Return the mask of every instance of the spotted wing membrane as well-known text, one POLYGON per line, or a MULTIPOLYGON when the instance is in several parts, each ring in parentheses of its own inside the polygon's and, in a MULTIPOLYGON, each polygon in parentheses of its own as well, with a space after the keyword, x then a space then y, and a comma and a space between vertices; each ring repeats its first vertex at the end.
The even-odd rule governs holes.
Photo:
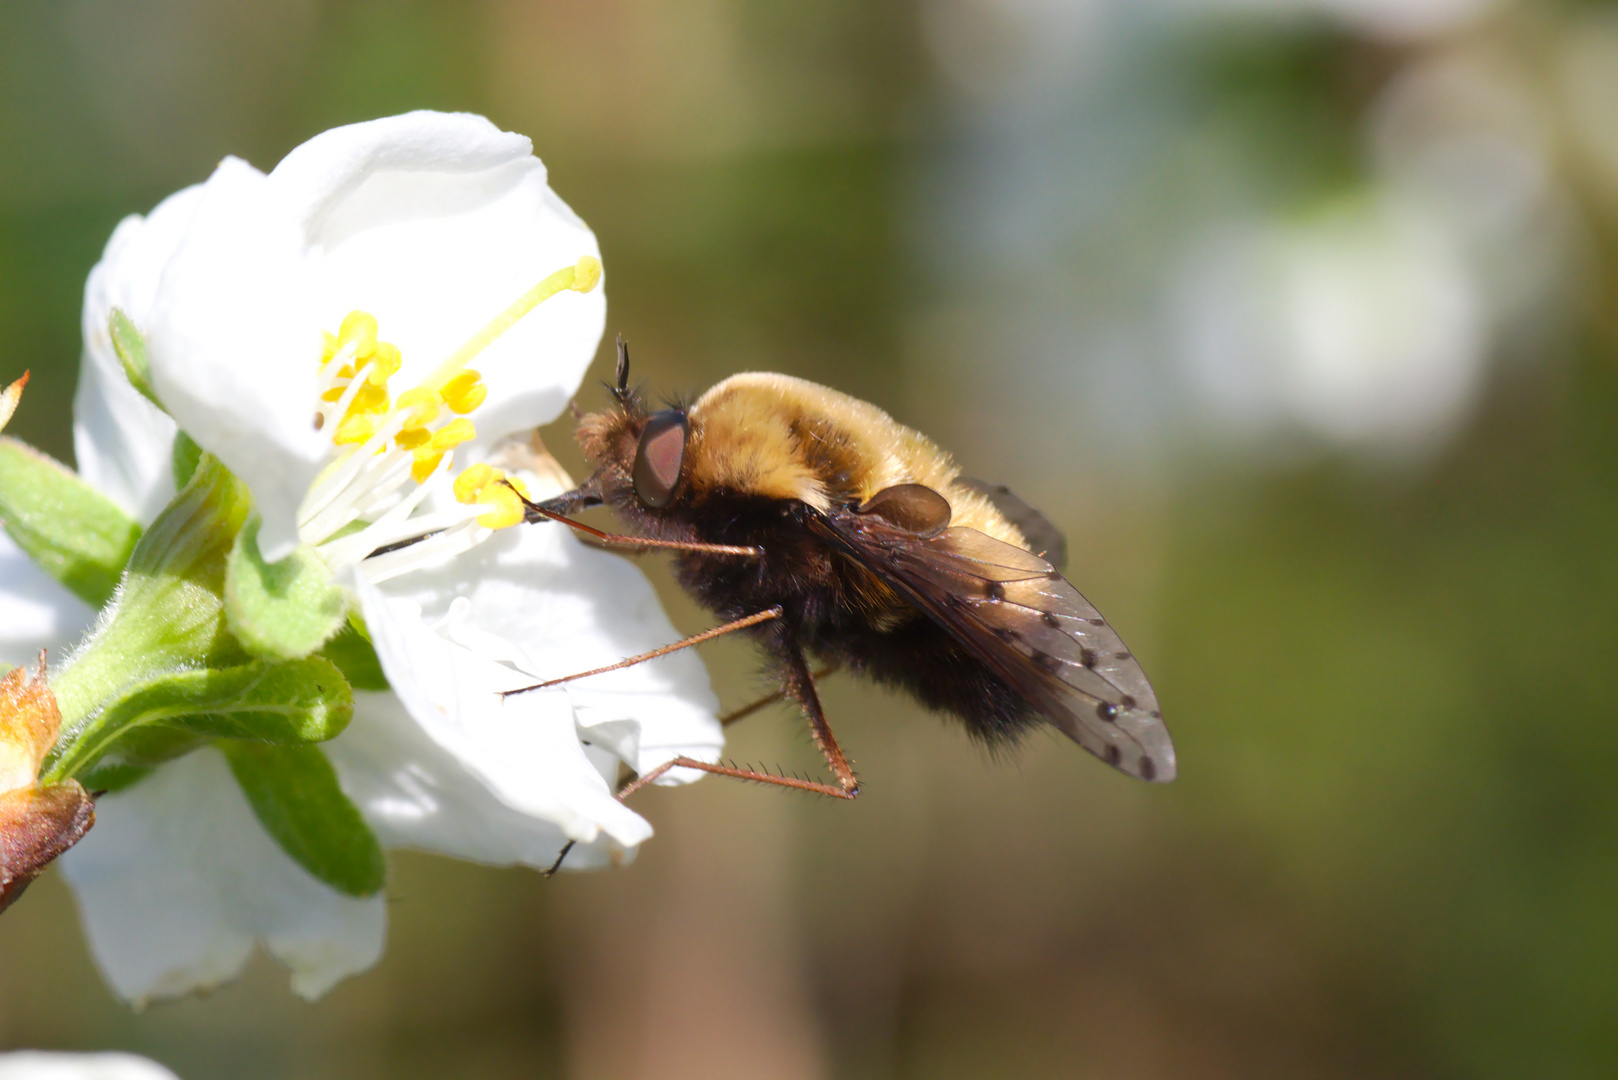
POLYGON ((1139 663, 1093 606, 1044 559, 973 529, 952 526, 927 537, 898 529, 885 521, 849 511, 820 518, 819 530, 845 552, 899 590, 1025 698, 1032 708, 1089 752, 1133 777, 1165 783, 1176 776, 1175 752, 1154 693, 1139 663))

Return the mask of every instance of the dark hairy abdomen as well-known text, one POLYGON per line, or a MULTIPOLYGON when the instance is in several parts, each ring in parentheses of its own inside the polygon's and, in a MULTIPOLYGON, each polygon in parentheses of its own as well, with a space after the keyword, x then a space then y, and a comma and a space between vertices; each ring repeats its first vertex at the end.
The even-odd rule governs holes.
POLYGON ((919 611, 885 630, 874 617, 869 596, 874 584, 868 573, 832 550, 786 513, 780 500, 723 496, 709 499, 694 518, 702 523, 700 538, 708 542, 759 545, 767 554, 757 561, 726 556, 684 555, 676 563, 677 577, 695 599, 729 621, 781 604, 784 618, 752 631, 766 647, 778 646, 783 635, 811 654, 912 694, 926 706, 961 719, 973 737, 991 746, 1009 743, 1039 721, 1020 695, 956 642, 948 632, 919 611))

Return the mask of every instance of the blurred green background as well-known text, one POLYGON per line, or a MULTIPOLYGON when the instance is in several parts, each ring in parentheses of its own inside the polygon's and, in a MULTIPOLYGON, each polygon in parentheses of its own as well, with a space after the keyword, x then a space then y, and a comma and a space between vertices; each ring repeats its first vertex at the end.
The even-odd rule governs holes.
MULTIPOLYGON (((970 472, 1009 483, 1070 532, 1070 576, 1116 623, 1153 675, 1180 752, 1181 780, 1166 789, 1135 785, 1051 737, 997 762, 907 702, 842 678, 827 684, 827 707, 867 786, 858 803, 838 806, 723 781, 643 796, 658 835, 629 870, 558 878, 396 855, 386 959, 310 1007, 267 959, 212 996, 132 1014, 112 999, 89 960, 66 887, 51 874, 0 922, 0 1047, 135 1049, 186 1077, 940 1077, 1610 1077, 1618 1073, 1618 589, 1618 216, 1618 10, 1570 0, 603 0, 599 3, 143 0, 0 0, 0 376, 35 372, 13 432, 68 459, 83 280, 114 225, 237 153, 263 168, 325 127, 419 107, 474 110, 533 138, 558 190, 598 231, 609 273, 609 327, 633 341, 641 373, 668 391, 697 390, 746 367, 805 375, 874 401, 952 449, 970 472)), ((777 709, 735 729, 736 758, 816 765, 799 718, 777 709)), ((718 643, 708 657, 722 699, 748 701, 761 684, 747 647, 718 643)), ((683 630, 709 625, 646 559, 683 630)), ((580 399, 596 404, 605 354, 580 399)))

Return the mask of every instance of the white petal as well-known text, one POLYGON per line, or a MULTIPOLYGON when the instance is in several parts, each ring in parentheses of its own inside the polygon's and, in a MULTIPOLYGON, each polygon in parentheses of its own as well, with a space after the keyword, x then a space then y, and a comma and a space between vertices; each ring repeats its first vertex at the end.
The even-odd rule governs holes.
POLYGON ((142 332, 146 331, 162 271, 177 248, 195 212, 201 188, 192 186, 167 198, 145 218, 133 214, 120 223, 87 281, 82 319, 85 347, 74 404, 77 465, 80 476, 147 525, 174 494, 171 455, 176 426, 171 418, 131 387, 111 344, 107 323, 113 308, 122 309, 142 332))
MULTIPOLYGON (((667 619, 646 576, 624 558, 583 545, 562 525, 538 524, 509 528, 444 567, 408 573, 381 586, 391 596, 407 598, 421 606, 429 622, 445 619, 457 598, 464 598, 469 624, 516 645, 523 659, 517 666, 540 681, 601 667, 676 641, 681 636, 667 619)), ((639 665, 509 700, 556 696, 572 703, 581 731, 599 729, 600 743, 623 749, 625 762, 640 773, 681 754, 715 762, 725 739, 715 716, 718 705, 699 655, 689 648, 639 665)), ((666 782, 695 779, 700 774, 675 770, 666 782)))
POLYGON ((481 115, 419 111, 329 129, 293 149, 272 172, 289 211, 308 224, 312 243, 327 225, 327 217, 369 178, 379 173, 408 172, 449 174, 481 172, 531 156, 532 144, 526 136, 503 132, 481 115))
POLYGON ((210 747, 168 764, 128 789, 103 796, 97 801, 97 822, 88 835, 61 859, 64 874, 75 890, 95 959, 115 991, 134 1002, 176 996, 222 983, 239 973, 257 940, 292 971, 293 990, 307 998, 317 997, 341 979, 370 967, 381 954, 387 910, 382 896, 360 900, 336 893, 295 864, 259 825, 220 753, 210 747))
POLYGON ((135 1055, 115 1052, 85 1054, 39 1051, 20 1051, 0 1054, 0 1080, 177 1080, 174 1073, 155 1062, 135 1055))
MULTIPOLYGON (((546 276, 600 250, 590 229, 548 188, 544 164, 532 156, 528 138, 500 131, 480 116, 420 112, 330 131, 294 150, 270 175, 270 186, 303 222, 314 259, 320 325, 334 330, 349 311, 359 309, 377 316, 382 338, 401 347, 404 365, 394 385, 410 387, 502 310, 546 276)), ((539 305, 472 362, 485 377, 490 397, 474 416, 479 435, 474 452, 503 435, 548 422, 560 414, 594 355, 605 321, 604 289, 599 284, 590 294, 565 292, 539 305)))
POLYGON ((75 595, 35 565, 4 531, 0 529, 0 662, 15 666, 33 661, 40 648, 47 648, 53 657, 60 658, 91 624, 96 614, 75 595))
MULTIPOLYGON (((520 864, 544 869, 552 864, 568 837, 555 822, 523 812, 502 799, 453 749, 440 743, 410 717, 394 693, 357 693, 354 719, 341 737, 328 745, 328 754, 341 775, 343 788, 357 803, 385 846, 406 847, 494 865, 520 864)), ((593 846, 599 863, 624 850, 602 833, 593 846)), ((582 867, 585 851, 577 849, 577 857, 570 855, 569 866, 582 867)))
POLYGON ((320 329, 310 313, 308 267, 302 244, 302 229, 269 193, 266 178, 244 162, 227 158, 202 188, 193 221, 162 275, 148 330, 154 390, 180 426, 249 485, 264 520, 259 543, 265 559, 279 560, 297 546, 295 512, 330 447, 314 427, 320 329))
POLYGON ((590 843, 603 831, 620 844, 631 847, 651 835, 650 825, 615 798, 611 788, 586 755, 575 732, 573 710, 565 694, 536 692, 502 700, 498 692, 526 684, 526 676, 445 639, 429 627, 413 600, 385 596, 377 587, 361 580, 357 585, 371 639, 390 684, 410 717, 427 737, 483 783, 496 800, 523 814, 556 824, 569 838, 590 843))

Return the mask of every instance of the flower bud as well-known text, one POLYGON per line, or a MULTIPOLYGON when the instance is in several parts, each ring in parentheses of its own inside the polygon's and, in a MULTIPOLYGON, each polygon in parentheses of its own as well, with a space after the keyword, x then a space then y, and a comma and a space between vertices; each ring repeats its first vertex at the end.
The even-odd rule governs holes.
POLYGON ((93 802, 76 780, 42 787, 37 781, 40 766, 56 739, 61 720, 58 704, 45 677, 45 656, 42 650, 32 677, 26 668, 15 668, 0 679, 0 912, 10 905, 49 863, 79 840, 94 823, 93 802))

